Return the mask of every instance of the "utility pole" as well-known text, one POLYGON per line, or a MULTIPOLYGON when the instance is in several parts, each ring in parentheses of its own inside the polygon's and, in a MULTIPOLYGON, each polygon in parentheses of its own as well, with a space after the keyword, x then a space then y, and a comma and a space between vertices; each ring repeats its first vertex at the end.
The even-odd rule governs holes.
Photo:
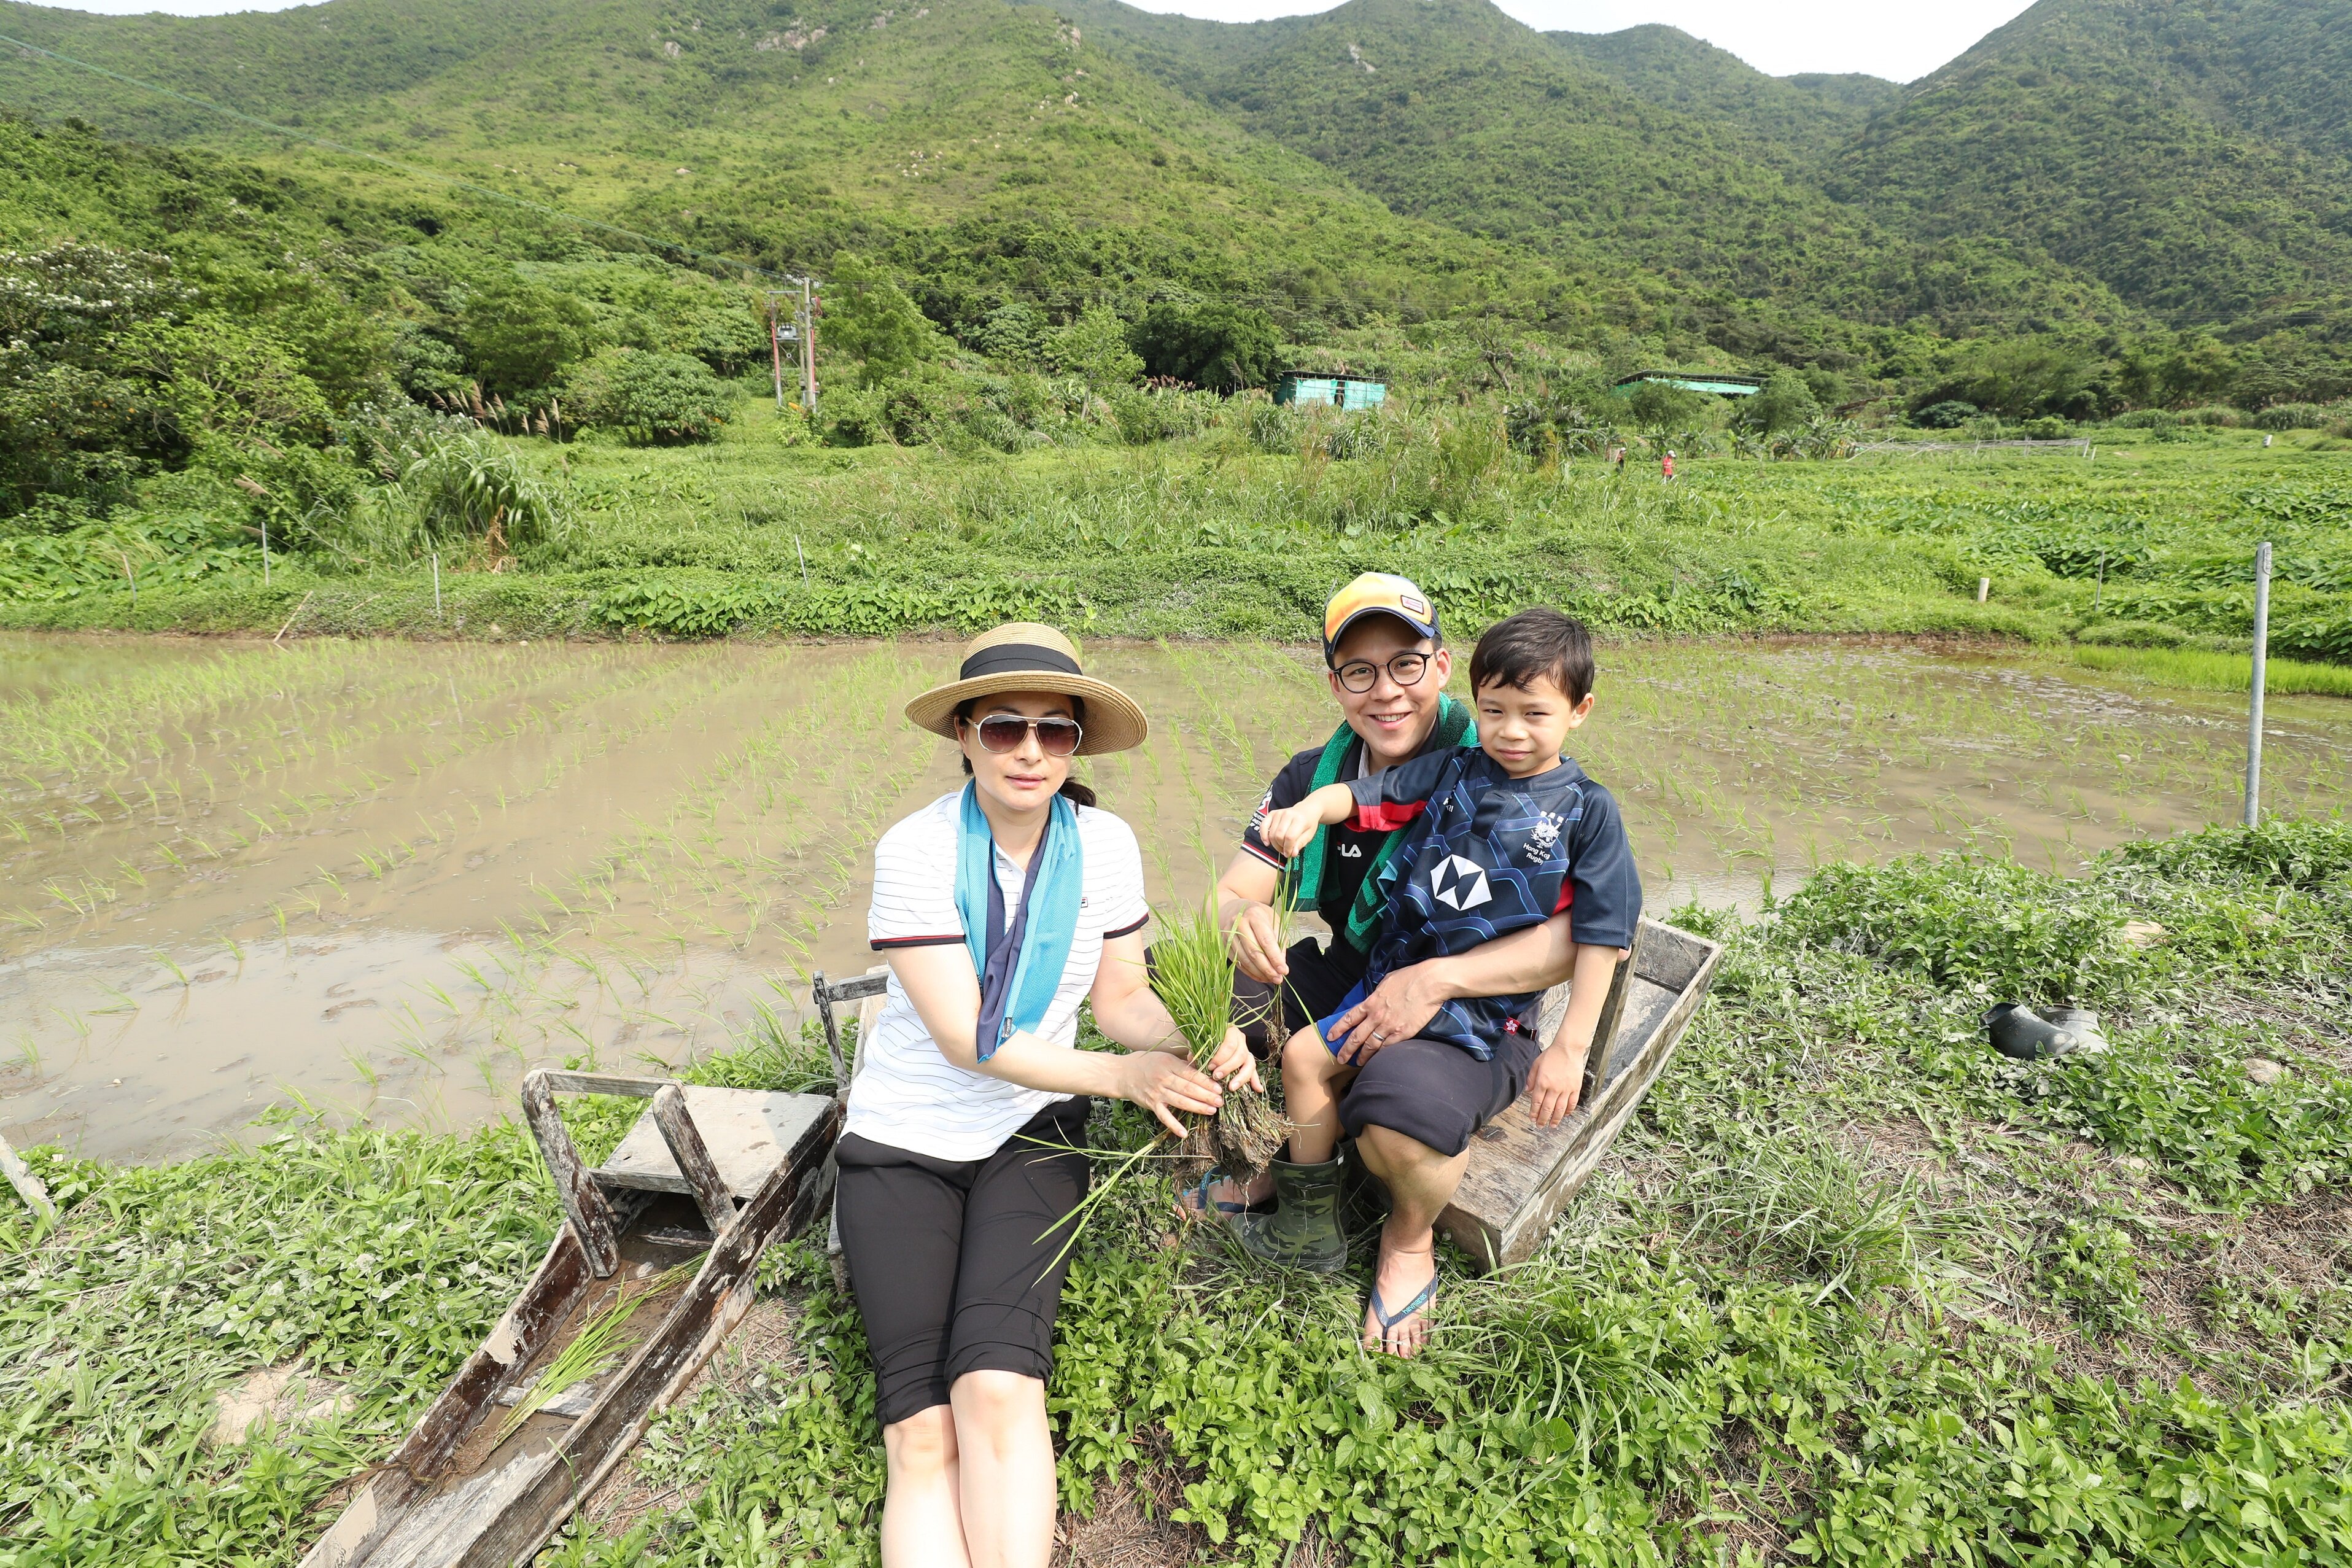
POLYGON ((2273 551, 2269 541, 2259 544, 2256 557, 2247 762, 2242 819, 2248 829, 2259 825, 2260 797, 2269 604, 2273 551))
POLYGON ((817 412, 819 393, 816 364, 817 315, 822 307, 817 289, 809 278, 802 277, 801 281, 801 348, 803 390, 803 407, 813 419, 817 412))
POLYGON ((779 319, 778 300, 774 291, 769 291, 766 298, 771 341, 775 397, 778 410, 782 413, 785 403, 782 376, 781 353, 781 324, 779 319))

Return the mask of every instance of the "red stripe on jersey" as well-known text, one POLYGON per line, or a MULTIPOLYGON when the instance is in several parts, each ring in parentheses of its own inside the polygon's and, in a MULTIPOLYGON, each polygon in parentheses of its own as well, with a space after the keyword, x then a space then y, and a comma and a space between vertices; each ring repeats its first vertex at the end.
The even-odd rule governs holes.
POLYGON ((1425 802, 1410 802, 1360 804, 1347 824, 1350 829, 1358 831, 1389 831, 1403 826, 1421 815, 1425 806, 1425 802))

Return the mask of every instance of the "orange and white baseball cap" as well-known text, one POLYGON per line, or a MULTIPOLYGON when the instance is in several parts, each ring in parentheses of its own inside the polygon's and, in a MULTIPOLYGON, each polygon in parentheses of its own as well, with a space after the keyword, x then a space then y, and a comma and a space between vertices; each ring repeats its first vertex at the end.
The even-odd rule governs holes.
POLYGON ((1438 617, 1433 603, 1415 583, 1400 575, 1380 573, 1364 573, 1340 589, 1328 604, 1323 632, 1327 666, 1336 658, 1336 647, 1350 626, 1367 615, 1387 615, 1405 622, 1418 636, 1434 639, 1440 637, 1438 617))

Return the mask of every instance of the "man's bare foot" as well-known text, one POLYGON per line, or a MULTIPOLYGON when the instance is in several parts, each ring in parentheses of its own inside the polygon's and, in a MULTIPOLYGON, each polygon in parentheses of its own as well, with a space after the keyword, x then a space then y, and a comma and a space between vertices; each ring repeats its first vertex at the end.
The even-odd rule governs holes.
POLYGON ((1384 1229, 1371 1301, 1368 1306, 1362 1342, 1366 1350, 1381 1350, 1407 1360, 1418 1354, 1427 1341, 1429 1302, 1423 1293, 1433 1289, 1436 1281, 1433 1235, 1424 1230, 1416 1247, 1397 1245, 1384 1229))
POLYGON ((1187 1220, 1195 1220, 1208 1214, 1229 1219, 1273 1197, 1272 1173, 1262 1172, 1251 1184, 1244 1184, 1220 1173, 1211 1182, 1181 1189, 1177 1195, 1179 1210, 1187 1220))

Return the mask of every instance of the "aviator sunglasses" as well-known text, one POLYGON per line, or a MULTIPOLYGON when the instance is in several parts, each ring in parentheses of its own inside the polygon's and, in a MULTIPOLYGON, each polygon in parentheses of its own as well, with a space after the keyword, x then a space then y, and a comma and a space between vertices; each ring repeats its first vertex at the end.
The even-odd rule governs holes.
POLYGON ((1034 731, 1040 751, 1049 757, 1066 757, 1074 754, 1083 737, 1083 726, 1074 719, 1057 716, 1033 719, 1013 714, 996 714, 974 721, 964 721, 974 727, 984 748, 993 753, 1007 753, 1019 748, 1027 731, 1034 731))

